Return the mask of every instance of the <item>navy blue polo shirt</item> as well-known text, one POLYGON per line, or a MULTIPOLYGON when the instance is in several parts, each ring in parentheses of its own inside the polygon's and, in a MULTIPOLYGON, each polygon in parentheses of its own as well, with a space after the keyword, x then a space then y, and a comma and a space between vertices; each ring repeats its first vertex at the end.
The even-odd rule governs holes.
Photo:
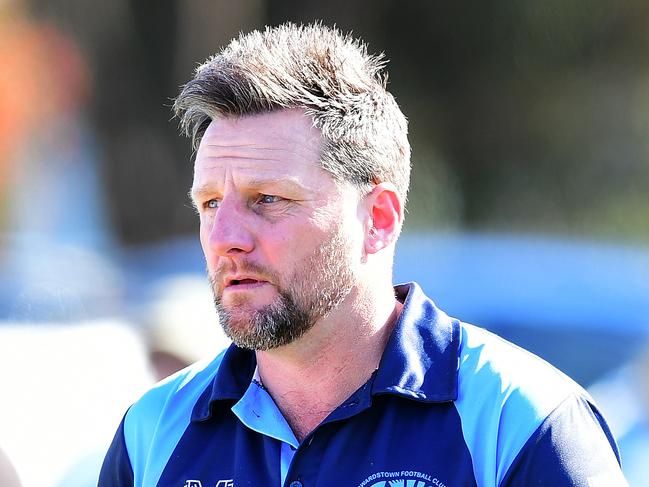
POLYGON ((255 379, 255 353, 232 346, 212 361, 195 364, 158 384, 127 411, 104 461, 98 487, 154 486, 199 487, 285 486, 290 487, 468 487, 525 486, 538 485, 594 487, 627 485, 620 470, 617 448, 606 423, 588 395, 580 386, 541 359, 478 327, 459 322, 442 313, 415 283, 396 287, 397 298, 405 304, 376 371, 363 386, 336 409, 299 444, 271 397, 255 379))

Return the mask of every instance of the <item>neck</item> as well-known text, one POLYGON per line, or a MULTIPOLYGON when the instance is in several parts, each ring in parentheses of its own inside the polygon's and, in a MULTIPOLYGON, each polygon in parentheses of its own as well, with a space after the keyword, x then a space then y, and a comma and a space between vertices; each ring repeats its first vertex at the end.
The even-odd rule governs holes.
POLYGON ((361 299, 352 293, 344 303, 319 322, 301 338, 292 344, 275 349, 256 353, 260 376, 264 385, 300 441, 354 392, 365 383, 377 368, 393 325, 401 309, 401 304, 395 299, 391 287, 388 291, 369 299, 361 299))

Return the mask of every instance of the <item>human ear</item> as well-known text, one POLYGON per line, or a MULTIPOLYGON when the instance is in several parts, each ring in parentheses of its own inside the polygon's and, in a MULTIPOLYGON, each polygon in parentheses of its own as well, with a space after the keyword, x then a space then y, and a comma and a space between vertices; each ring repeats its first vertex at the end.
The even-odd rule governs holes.
POLYGON ((366 227, 365 244, 365 251, 369 254, 375 253, 393 243, 397 238, 401 229, 403 218, 403 205, 402 200, 393 184, 387 182, 383 182, 376 185, 372 190, 365 198, 365 202, 369 216, 366 227))

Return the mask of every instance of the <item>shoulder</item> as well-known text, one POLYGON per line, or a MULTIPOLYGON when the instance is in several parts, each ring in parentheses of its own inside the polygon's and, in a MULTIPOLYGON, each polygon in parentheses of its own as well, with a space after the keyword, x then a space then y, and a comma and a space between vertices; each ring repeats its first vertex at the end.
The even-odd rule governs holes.
POLYGON ((460 335, 459 370, 459 378, 460 394, 480 394, 495 395, 505 401, 517 398, 523 399, 540 414, 544 416, 570 395, 575 393, 586 394, 585 390, 566 375, 539 357, 515 345, 484 329, 462 322, 460 335))
POLYGON ((180 401, 190 407, 192 399, 197 399, 216 374, 222 361, 225 350, 216 356, 190 365, 155 384, 134 403, 127 415, 127 419, 132 419, 154 415, 163 411, 169 401, 175 402, 180 401))
POLYGON ((586 403, 592 402, 587 393, 570 378, 537 356, 481 328, 467 324, 461 324, 460 345, 458 371, 458 396, 456 406, 461 418, 463 432, 474 462, 476 475, 483 478, 479 485, 499 485, 510 467, 525 445, 544 422, 562 403, 572 398, 578 398, 586 403))
POLYGON ((140 477, 146 472, 155 471, 163 466, 172 452, 175 445, 184 432, 191 419, 195 405, 204 394, 209 394, 209 389, 221 364, 225 351, 214 358, 195 363, 158 383, 146 392, 128 411, 123 422, 124 441, 133 470, 137 485, 145 485, 140 477))

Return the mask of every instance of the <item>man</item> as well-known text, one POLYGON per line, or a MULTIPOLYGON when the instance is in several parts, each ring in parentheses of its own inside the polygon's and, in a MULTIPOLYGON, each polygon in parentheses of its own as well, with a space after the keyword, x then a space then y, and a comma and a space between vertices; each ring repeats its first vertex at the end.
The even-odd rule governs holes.
POLYGON ((464 324, 440 312, 415 283, 392 287, 391 272, 395 243, 402 226, 409 175, 409 149, 405 119, 385 85, 381 58, 368 55, 364 45, 327 27, 286 25, 241 36, 201 66, 175 102, 176 112, 197 146, 192 196, 200 218, 200 237, 221 323, 234 344, 211 362, 196 364, 156 386, 128 411, 108 452, 99 486, 167 486, 190 487, 281 486, 418 487, 568 485, 625 485, 609 429, 582 389, 543 361, 476 327, 464 324))

